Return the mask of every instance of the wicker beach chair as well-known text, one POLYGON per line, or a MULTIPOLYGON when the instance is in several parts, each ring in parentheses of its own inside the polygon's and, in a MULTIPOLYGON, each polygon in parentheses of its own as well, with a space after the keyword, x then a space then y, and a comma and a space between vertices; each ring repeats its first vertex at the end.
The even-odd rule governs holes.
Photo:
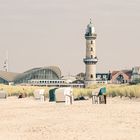
POLYGON ((98 89, 94 89, 92 92, 92 104, 99 104, 99 98, 98 93, 99 95, 100 88, 96 88, 98 89))
POLYGON ((66 87, 64 88, 60 88, 55 90, 55 97, 56 103, 61 102, 65 102, 66 105, 72 104, 73 100, 73 98, 72 89, 70 87, 66 87))
POLYGON ((94 90, 93 89, 92 96, 92 104, 106 104, 106 97, 105 92, 106 94, 106 88, 104 87, 100 88, 98 88, 94 90))
POLYGON ((6 99, 8 94, 7 93, 5 90, 0 90, 0 99, 6 99))
POLYGON ((33 94, 34 94, 34 98, 37 100, 45 101, 43 100, 45 100, 44 93, 45 95, 45 90, 43 89, 36 89, 33 94))

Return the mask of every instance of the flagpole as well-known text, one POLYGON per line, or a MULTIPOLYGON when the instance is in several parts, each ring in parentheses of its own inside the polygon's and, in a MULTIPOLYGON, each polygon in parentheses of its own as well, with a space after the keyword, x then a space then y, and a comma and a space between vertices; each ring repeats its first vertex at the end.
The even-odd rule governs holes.
POLYGON ((6 53, 7 67, 6 65, 7 69, 7 73, 9 70, 9 62, 8 64, 9 60, 9 56, 8 49, 6 53))

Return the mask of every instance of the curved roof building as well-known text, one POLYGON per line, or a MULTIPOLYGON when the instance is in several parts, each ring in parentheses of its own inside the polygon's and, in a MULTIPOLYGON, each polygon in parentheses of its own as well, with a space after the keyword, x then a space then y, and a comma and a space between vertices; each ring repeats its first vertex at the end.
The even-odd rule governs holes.
POLYGON ((0 83, 5 84, 10 84, 8 83, 14 81, 15 77, 19 74, 18 73, 8 72, 4 71, 0 71, 0 83))
POLYGON ((61 77, 61 69, 60 71, 59 67, 55 66, 48 66, 50 67, 46 67, 34 68, 24 72, 25 73, 20 73, 20 74, 8 72, 0 71, 0 83, 9 84, 11 82, 16 83, 14 84, 28 83, 28 81, 33 80, 59 80, 61 77))

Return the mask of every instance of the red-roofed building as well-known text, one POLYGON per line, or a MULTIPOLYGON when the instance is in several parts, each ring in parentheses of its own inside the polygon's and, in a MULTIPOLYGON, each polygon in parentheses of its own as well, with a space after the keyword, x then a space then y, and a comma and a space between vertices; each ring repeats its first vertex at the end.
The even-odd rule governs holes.
POLYGON ((115 84, 120 84, 127 83, 131 82, 132 70, 122 70, 120 71, 113 71, 111 75, 112 79, 111 77, 111 82, 115 84))

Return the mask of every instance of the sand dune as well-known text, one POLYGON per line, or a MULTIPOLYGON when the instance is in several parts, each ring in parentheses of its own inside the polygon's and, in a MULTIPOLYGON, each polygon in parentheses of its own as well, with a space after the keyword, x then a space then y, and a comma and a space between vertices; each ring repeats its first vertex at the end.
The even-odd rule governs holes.
POLYGON ((49 103, 48 101, 44 102, 36 101, 32 98, 20 99, 15 98, 17 97, 10 97, 6 100, 2 99, 0 101, 0 140, 140 140, 140 101, 136 100, 131 100, 127 99, 127 100, 116 98, 108 98, 108 105, 92 105, 91 100, 85 101, 80 101, 74 102, 74 104, 70 106, 66 106, 65 104, 61 103, 55 104, 57 103, 49 103))

